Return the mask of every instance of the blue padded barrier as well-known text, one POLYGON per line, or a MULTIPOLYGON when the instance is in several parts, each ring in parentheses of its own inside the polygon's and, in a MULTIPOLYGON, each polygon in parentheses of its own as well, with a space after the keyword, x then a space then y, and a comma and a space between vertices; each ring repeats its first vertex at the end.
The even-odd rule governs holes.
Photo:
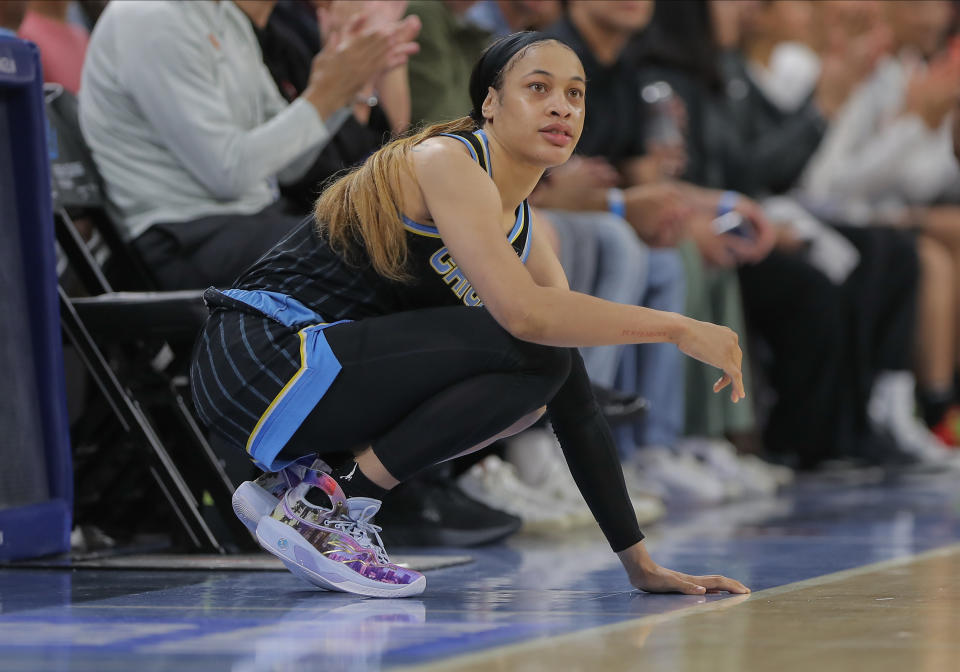
POLYGON ((0 37, 0 560, 12 560, 68 551, 72 520, 73 480, 63 369, 63 357, 58 300, 47 132, 39 51, 34 44, 11 37, 0 37))

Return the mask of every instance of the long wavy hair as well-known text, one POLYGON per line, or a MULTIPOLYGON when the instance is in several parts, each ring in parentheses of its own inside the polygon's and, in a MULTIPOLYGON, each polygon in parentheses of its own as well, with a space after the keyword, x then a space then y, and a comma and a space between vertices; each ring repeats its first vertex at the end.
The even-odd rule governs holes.
POLYGON ((360 166, 337 180, 324 190, 316 202, 314 211, 317 229, 336 253, 349 260, 357 258, 358 247, 362 246, 374 270, 383 277, 402 282, 410 279, 405 270, 408 254, 407 240, 399 207, 401 200, 401 171, 412 173, 407 151, 425 140, 442 134, 476 130, 477 123, 469 116, 452 121, 433 125, 391 142, 373 154, 360 166))
POLYGON ((318 233, 326 238, 331 248, 345 259, 357 261, 363 258, 358 252, 362 249, 373 268, 380 276, 402 282, 411 279, 406 270, 408 254, 407 239, 400 210, 401 196, 401 170, 412 176, 412 168, 408 159, 408 151, 425 140, 446 133, 468 132, 481 128, 484 122, 480 109, 490 87, 502 91, 504 75, 512 59, 538 43, 552 40, 539 33, 529 31, 506 36, 486 49, 473 70, 470 81, 470 95, 473 108, 470 115, 452 121, 431 125, 392 141, 371 155, 361 166, 338 178, 324 190, 316 202, 314 212, 318 233))

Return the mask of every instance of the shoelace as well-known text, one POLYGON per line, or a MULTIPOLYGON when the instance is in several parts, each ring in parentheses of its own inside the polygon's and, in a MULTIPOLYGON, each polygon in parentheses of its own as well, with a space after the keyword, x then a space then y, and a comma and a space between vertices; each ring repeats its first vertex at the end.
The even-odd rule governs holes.
POLYGON ((389 558, 379 534, 383 528, 364 520, 364 515, 374 506, 370 505, 362 511, 358 520, 347 518, 330 522, 332 526, 345 532, 366 547, 372 548, 378 560, 382 563, 390 563, 389 558))
MULTIPOLYGON (((363 519, 364 515, 374 506, 370 505, 362 510, 358 520, 345 517, 338 520, 327 520, 327 525, 348 534, 362 545, 373 550, 379 562, 386 564, 390 562, 389 557, 384 548, 382 540, 379 533, 383 528, 363 519)), ((317 523, 306 519, 296 513, 295 503, 292 499, 293 489, 284 493, 285 512, 294 519, 312 527, 318 527, 317 523)))

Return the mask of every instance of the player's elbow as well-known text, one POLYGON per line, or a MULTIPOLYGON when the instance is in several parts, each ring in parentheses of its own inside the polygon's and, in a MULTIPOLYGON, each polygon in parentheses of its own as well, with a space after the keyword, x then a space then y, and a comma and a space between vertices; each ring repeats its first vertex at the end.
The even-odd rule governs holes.
POLYGON ((532 342, 541 342, 546 332, 546 321, 541 313, 534 307, 522 305, 519 301, 504 310, 500 323, 511 335, 520 340, 532 342))

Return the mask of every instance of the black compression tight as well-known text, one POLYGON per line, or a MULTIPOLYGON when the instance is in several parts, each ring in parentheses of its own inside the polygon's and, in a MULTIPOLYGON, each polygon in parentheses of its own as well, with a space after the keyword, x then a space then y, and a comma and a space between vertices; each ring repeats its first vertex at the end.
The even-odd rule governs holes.
POLYGON ((333 326, 323 332, 343 368, 335 381, 280 454, 285 460, 311 453, 325 453, 370 445, 387 470, 401 482, 494 436, 546 404, 568 463, 583 495, 615 551, 621 550, 642 539, 626 490, 610 431, 598 410, 578 351, 539 345, 513 338, 483 308, 445 307, 399 313, 333 326))

